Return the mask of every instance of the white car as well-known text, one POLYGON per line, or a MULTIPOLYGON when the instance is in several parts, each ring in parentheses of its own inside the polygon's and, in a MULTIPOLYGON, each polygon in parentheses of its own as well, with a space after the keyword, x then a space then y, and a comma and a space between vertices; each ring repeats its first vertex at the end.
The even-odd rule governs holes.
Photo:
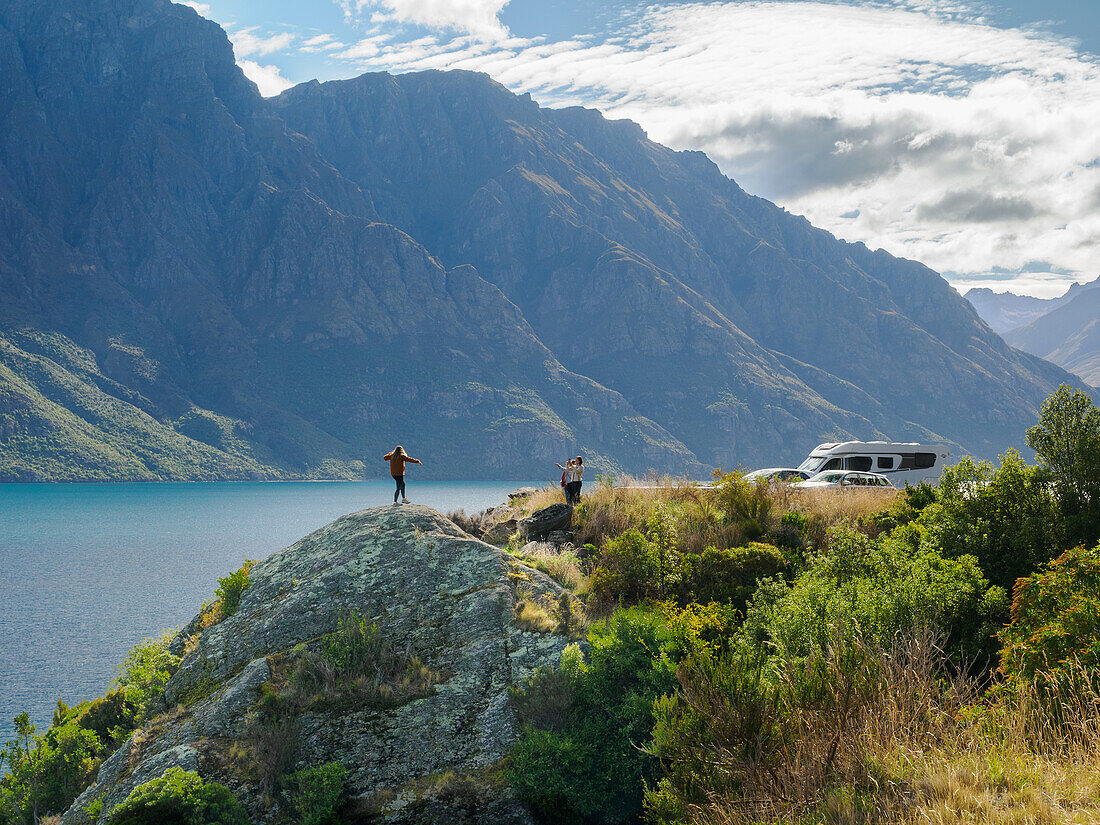
POLYGON ((811 474, 807 472, 793 468, 767 468, 753 471, 743 475, 741 480, 752 482, 760 481, 775 482, 799 482, 810 478, 811 474))
POLYGON ((796 482, 799 489, 816 488, 872 488, 896 490, 890 480, 883 475, 866 472, 836 471, 824 471, 816 474, 804 481, 796 482))

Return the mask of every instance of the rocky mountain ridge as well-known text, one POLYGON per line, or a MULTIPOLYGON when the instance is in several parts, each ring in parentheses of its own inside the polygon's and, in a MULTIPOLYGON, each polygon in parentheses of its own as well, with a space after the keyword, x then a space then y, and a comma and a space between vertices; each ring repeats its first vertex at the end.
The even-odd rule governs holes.
POLYGON ((1008 293, 994 293, 987 289, 971 290, 965 295, 986 321, 1013 346, 1051 362, 1075 374, 1093 387, 1100 384, 1100 290, 1100 279, 1082 284, 1074 282, 1062 297, 1042 299, 1008 293))
POLYGON ((225 32, 190 9, 163 0, 11 1, 0 12, 0 215, 0 477, 6 480, 323 477, 382 475, 381 455, 399 441, 430 458, 438 477, 533 477, 564 455, 583 452, 597 471, 705 474, 710 467, 797 460, 821 440, 852 437, 945 442, 958 451, 988 456, 1016 443, 1041 401, 1068 374, 1007 347, 937 275, 918 264, 843 242, 741 189, 700 153, 675 152, 648 140, 639 126, 580 109, 547 110, 478 74, 434 72, 304 84, 266 101, 238 69, 225 32))

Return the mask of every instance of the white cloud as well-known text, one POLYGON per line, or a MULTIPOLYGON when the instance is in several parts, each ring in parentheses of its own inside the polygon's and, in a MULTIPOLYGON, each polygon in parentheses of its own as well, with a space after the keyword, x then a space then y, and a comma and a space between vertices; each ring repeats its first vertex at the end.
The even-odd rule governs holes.
POLYGON ((347 44, 337 40, 332 34, 325 33, 307 39, 300 44, 299 51, 310 53, 316 53, 330 51, 334 51, 347 48, 347 44))
POLYGON ((340 54, 358 69, 479 68, 516 91, 532 91, 544 104, 594 104, 610 116, 637 119, 653 138, 677 148, 702 149, 749 190, 771 198, 842 236, 924 261, 960 283, 999 271, 1028 272, 1028 288, 1095 275, 1100 242, 1100 64, 1065 41, 1039 31, 997 28, 953 0, 912 0, 899 4, 814 0, 720 2, 646 7, 618 36, 601 42, 587 38, 567 41, 430 37, 407 43, 376 34, 340 54))
POLYGON ((193 9, 201 15, 205 16, 209 15, 211 8, 209 4, 200 2, 196 2, 196 0, 175 0, 182 5, 187 6, 193 9))
POLYGON ((465 32, 483 40, 496 41, 508 36, 507 30, 499 20, 500 13, 510 0, 339 0, 348 17, 355 18, 371 12, 369 19, 372 23, 379 24, 392 21, 429 27, 435 29, 449 29, 465 32))
POLYGON ((237 60, 238 64, 246 76, 256 84, 261 94, 265 97, 271 97, 279 94, 295 84, 283 77, 278 67, 273 65, 262 65, 250 60, 237 60))
POLYGON ((258 27, 248 27, 233 32, 229 36, 234 46, 234 51, 239 63, 241 58, 266 55, 285 50, 297 39, 295 34, 288 32, 282 32, 267 37, 263 37, 256 34, 258 27))

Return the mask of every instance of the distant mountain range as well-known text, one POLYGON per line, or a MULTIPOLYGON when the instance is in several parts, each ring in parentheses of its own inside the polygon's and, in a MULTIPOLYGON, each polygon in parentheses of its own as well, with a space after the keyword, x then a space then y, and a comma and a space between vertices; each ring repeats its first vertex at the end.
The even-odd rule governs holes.
POLYGON ((1010 293, 995 293, 985 288, 969 290, 965 296, 988 324, 1013 346, 1052 362, 1075 374, 1092 386, 1100 386, 1100 279, 1084 284, 1074 283, 1063 296, 1047 300, 1010 293))
POLYGON ((161 0, 6 0, 0 11, 0 479, 166 479, 384 476, 381 455, 400 441, 438 477, 542 478, 551 461, 582 452, 596 470, 703 474, 712 467, 796 461, 822 440, 848 437, 933 441, 985 457, 1020 443, 1043 398, 1070 375, 1056 366, 1009 348, 936 273, 917 263, 842 241, 740 188, 699 152, 676 152, 650 141, 637 125, 583 109, 548 110, 477 73, 436 72, 303 84, 267 101, 240 72, 224 31, 189 8, 161 0))

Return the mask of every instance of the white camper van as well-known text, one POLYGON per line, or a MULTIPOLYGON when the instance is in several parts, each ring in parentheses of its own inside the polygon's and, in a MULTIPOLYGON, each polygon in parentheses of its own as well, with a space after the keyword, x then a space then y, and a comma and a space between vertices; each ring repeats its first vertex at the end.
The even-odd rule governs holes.
POLYGON ((812 474, 824 471, 841 470, 877 473, 887 477, 898 488, 923 481, 936 482, 941 475, 950 455, 950 451, 942 445, 923 445, 915 443, 863 442, 824 443, 815 448, 798 469, 812 474))

